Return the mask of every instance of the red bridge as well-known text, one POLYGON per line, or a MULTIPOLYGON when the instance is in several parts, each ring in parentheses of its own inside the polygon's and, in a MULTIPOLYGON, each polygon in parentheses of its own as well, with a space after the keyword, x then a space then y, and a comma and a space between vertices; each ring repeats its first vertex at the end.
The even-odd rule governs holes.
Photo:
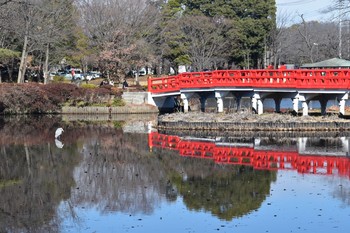
POLYGON ((296 151, 275 151, 257 150, 251 147, 237 147, 217 145, 216 143, 212 142, 201 141, 185 140, 177 136, 172 136, 153 132, 149 134, 149 147, 151 148, 156 147, 178 151, 181 156, 206 159, 210 159, 217 163, 242 165, 251 166, 255 169, 272 170, 296 170, 300 173, 325 174, 332 174, 335 172, 342 176, 346 176, 350 178, 350 158, 346 156, 303 155, 300 154, 296 151))
POLYGON ((160 107, 167 105, 171 105, 175 96, 180 96, 184 104, 185 113, 189 108, 188 98, 200 98, 202 110, 205 108, 205 102, 207 98, 216 98, 218 112, 223 112, 223 99, 230 96, 235 98, 239 107, 242 96, 251 98, 252 104, 252 108, 259 114, 263 114, 263 101, 268 98, 274 99, 276 107, 276 111, 280 112, 280 104, 282 99, 291 99, 293 106, 293 110, 298 111, 300 101, 303 115, 308 115, 308 105, 311 100, 319 100, 321 107, 321 112, 325 114, 328 100, 338 100, 341 114, 345 114, 345 102, 348 98, 348 94, 350 87, 350 69, 322 69, 272 70, 267 69, 263 70, 220 70, 208 72, 198 72, 184 73, 174 76, 170 76, 158 78, 150 78, 148 81, 148 90, 150 94, 149 101, 160 107))

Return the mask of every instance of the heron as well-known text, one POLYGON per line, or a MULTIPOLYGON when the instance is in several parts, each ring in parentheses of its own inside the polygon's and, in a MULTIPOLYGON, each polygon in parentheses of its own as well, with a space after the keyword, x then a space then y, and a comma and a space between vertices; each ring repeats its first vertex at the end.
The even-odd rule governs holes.
POLYGON ((64 145, 62 142, 57 139, 55 139, 55 144, 57 148, 62 149, 64 145))
POLYGON ((63 128, 57 128, 55 132, 55 136, 56 140, 58 137, 59 139, 62 133, 63 132, 64 132, 63 128))

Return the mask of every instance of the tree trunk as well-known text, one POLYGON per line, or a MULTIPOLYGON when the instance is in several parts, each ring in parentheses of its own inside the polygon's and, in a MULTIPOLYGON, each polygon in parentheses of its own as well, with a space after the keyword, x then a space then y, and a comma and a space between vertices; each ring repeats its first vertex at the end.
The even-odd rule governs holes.
POLYGON ((31 159, 29 154, 29 150, 27 145, 25 142, 24 147, 26 156, 26 160, 28 168, 28 172, 31 176, 32 173, 31 168, 31 159))
POLYGON ((49 42, 46 47, 45 59, 44 68, 43 66, 44 80, 44 84, 47 84, 49 75, 48 69, 49 63, 48 65, 49 61, 49 45, 50 47, 49 42))
POLYGON ((24 39, 24 43, 23 46, 21 60, 18 75, 17 83, 21 83, 24 82, 24 77, 26 69, 27 51, 28 41, 28 37, 29 36, 25 35, 24 39))
POLYGON ((135 82, 135 85, 139 85, 139 68, 140 67, 136 66, 135 82))

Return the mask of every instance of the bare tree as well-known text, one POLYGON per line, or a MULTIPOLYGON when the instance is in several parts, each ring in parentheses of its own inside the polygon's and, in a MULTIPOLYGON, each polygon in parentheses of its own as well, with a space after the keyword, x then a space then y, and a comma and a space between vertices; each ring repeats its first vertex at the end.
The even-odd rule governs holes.
POLYGON ((310 24, 307 24, 302 14, 300 17, 302 21, 299 27, 298 26, 298 31, 302 39, 304 44, 306 45, 309 58, 310 58, 311 62, 314 62, 312 54, 313 46, 317 44, 314 42, 312 42, 316 40, 312 37, 314 37, 317 35, 312 35, 309 28, 310 24))
POLYGON ((19 83, 24 81, 24 77, 28 61, 28 55, 35 51, 43 51, 47 54, 46 57, 45 74, 47 74, 48 60, 48 52, 51 44, 59 41, 65 34, 64 29, 69 28, 70 22, 69 18, 67 16, 72 15, 72 9, 73 0, 55 0, 51 1, 39 0, 19 0, 15 1, 10 1, 0 9, 7 12, 7 20, 3 26, 8 32, 12 33, 17 40, 22 44, 15 49, 21 49, 21 57, 17 81, 19 83))
POLYGON ((284 62, 289 63, 293 63, 299 65, 306 63, 318 61, 331 58, 336 57, 338 53, 338 43, 337 24, 333 22, 322 23, 314 21, 309 22, 305 21, 303 23, 291 25, 290 27, 284 28, 284 32, 279 39, 278 42, 280 46, 279 59, 284 62))
POLYGON ((194 70, 199 71, 215 68, 216 64, 216 59, 224 54, 225 48, 228 44, 228 41, 224 39, 222 32, 225 25, 225 20, 218 18, 211 18, 203 16, 187 16, 183 17, 182 24, 183 29, 187 44, 188 44, 188 52, 190 56, 194 70))
POLYGON ((74 20, 73 16, 75 12, 75 8, 73 8, 73 0, 56 0, 54 1, 44 1, 42 6, 43 22, 44 22, 41 26, 40 34, 37 38, 37 44, 39 45, 39 49, 44 51, 45 59, 43 68, 44 78, 44 83, 47 83, 48 76, 49 70, 49 58, 50 48, 56 45, 65 40, 67 36, 71 35, 71 30, 76 26, 73 24, 74 20))
POLYGON ((276 16, 277 17, 276 28, 270 31, 270 35, 271 43, 269 47, 270 47, 270 51, 266 51, 265 58, 266 60, 265 65, 273 63, 274 67, 276 68, 276 67, 281 61, 280 62, 281 57, 281 53, 285 45, 285 41, 281 38, 285 37, 288 32, 287 27, 289 23, 290 25, 291 19, 291 15, 285 12, 284 12, 276 16))
POLYGON ((145 0, 108 0, 104 1, 94 0, 79 0, 78 4, 81 11, 81 24, 85 34, 90 38, 91 46, 95 47, 97 52, 101 52, 100 57, 101 61, 100 64, 104 64, 103 68, 110 76, 118 81, 122 78, 128 70, 137 69, 142 65, 146 66, 151 64, 153 60, 153 55, 149 41, 157 24, 157 10, 145 0))

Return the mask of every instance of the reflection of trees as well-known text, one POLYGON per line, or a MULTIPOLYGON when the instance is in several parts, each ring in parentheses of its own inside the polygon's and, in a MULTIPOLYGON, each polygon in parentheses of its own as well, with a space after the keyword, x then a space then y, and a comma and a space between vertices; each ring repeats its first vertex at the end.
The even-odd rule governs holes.
POLYGON ((162 195, 165 191, 165 172, 158 160, 151 156, 148 150, 148 146, 147 135, 133 134, 123 134, 121 131, 105 128, 85 142, 84 151, 84 158, 76 172, 77 189, 73 193, 73 203, 97 208, 104 212, 109 211, 118 211, 130 213, 134 213, 141 212, 150 214, 162 199, 162 195))
POLYGON ((42 144, 43 141, 50 142, 54 142, 54 137, 53 137, 55 129, 59 126, 59 117, 37 116, 26 117, 20 116, 7 116, 5 117, 0 117, 0 146, 4 145, 17 144, 22 145, 24 141, 28 144, 26 145, 42 144))
POLYGON ((258 208, 264 200, 270 189, 270 183, 276 179, 276 172, 266 171, 254 171, 252 168, 220 165, 216 164, 212 161, 184 158, 171 151, 155 149, 153 157, 148 151, 147 135, 133 134, 124 134, 120 131, 111 131, 111 129, 105 128, 85 142, 84 149, 84 160, 75 172, 76 176, 77 186, 73 194, 73 204, 98 208, 103 212, 116 211, 131 213, 150 213, 165 196, 168 201, 175 201, 178 195, 182 195, 186 204, 190 209, 199 210, 204 209, 223 219, 229 220, 237 216, 241 216, 258 208))
POLYGON ((328 185, 332 186, 334 190, 332 193, 333 197, 337 198, 338 199, 343 203, 344 207, 350 206, 350 180, 345 178, 341 178, 342 180, 340 185, 338 182, 335 182, 332 180, 331 179, 328 185))
MULTIPOLYGON (((22 232, 52 232, 59 231, 59 216, 56 215, 57 207, 61 201, 69 198, 71 187, 74 186, 73 173, 73 169, 77 164, 79 159, 78 155, 78 148, 74 140, 68 141, 68 139, 73 138, 78 139, 77 135, 82 131, 77 130, 63 138, 68 142, 64 150, 57 149, 54 143, 54 132, 57 127, 64 125, 57 116, 5 116, 0 118, 0 228, 0 232, 22 232)), ((64 128, 70 128, 69 124, 64 126, 64 128)))
POLYGON ((230 220, 234 217, 241 216, 259 208, 261 204, 269 193, 271 182, 276 180, 276 171, 256 171, 249 167, 226 165, 219 165, 210 160, 195 159, 179 157, 175 160, 164 155, 162 160, 166 160, 170 170, 181 170, 181 173, 177 172, 172 173, 171 181, 174 185, 178 193, 183 196, 184 201, 188 208, 196 210, 203 209, 209 211, 214 215, 226 220, 230 220), (180 163, 175 161, 181 159, 180 163), (179 169, 179 164, 183 165, 179 169))
POLYGON ((14 232, 18 231, 33 232, 47 232, 58 231, 58 218, 56 218, 56 208, 62 200, 69 198, 70 193, 70 189, 74 184, 72 173, 72 169, 77 163, 78 156, 72 154, 62 153, 51 144, 43 142, 41 145, 29 146, 25 145, 7 146, 2 146, 0 153, 0 232, 14 232))
POLYGON ((69 200, 68 205, 72 211, 74 206, 94 207, 103 212, 116 211, 126 212, 131 214, 139 212, 150 213, 163 201, 175 201, 178 195, 182 195, 187 206, 194 210, 204 209, 223 219, 230 219, 235 216, 240 216, 259 207, 269 189, 270 182, 275 179, 275 173, 253 171, 248 168, 243 169, 232 166, 215 165, 211 160, 197 160, 181 157, 172 152, 162 150, 152 154, 149 152, 147 135, 137 134, 127 134, 115 128, 113 122, 100 123, 95 124, 79 122, 72 122, 64 124, 55 118, 37 118, 33 121, 18 119, 0 121, 0 232, 5 231, 59 231, 59 217, 56 212, 58 204, 63 200, 69 200), (54 146, 54 130, 59 126, 63 126, 65 131, 62 137, 64 148, 60 150, 54 146))
POLYGON ((261 204, 265 199, 266 195, 269 194, 270 185, 271 181, 275 179, 275 172, 263 171, 255 171, 249 167, 242 172, 236 175, 232 170, 223 176, 214 174, 212 176, 203 178, 199 177, 192 177, 185 181, 181 182, 180 193, 184 195, 184 201, 189 208, 197 210, 202 209, 208 210, 218 217, 226 220, 230 220, 234 217, 242 216, 250 212, 259 208, 261 204))

